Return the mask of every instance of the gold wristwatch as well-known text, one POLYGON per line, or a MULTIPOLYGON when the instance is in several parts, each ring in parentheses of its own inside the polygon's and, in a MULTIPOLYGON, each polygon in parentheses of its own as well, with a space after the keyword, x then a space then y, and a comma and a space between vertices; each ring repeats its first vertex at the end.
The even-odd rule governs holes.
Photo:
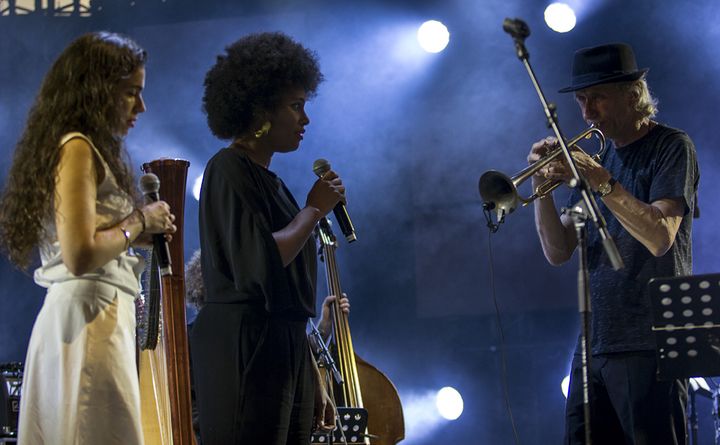
POLYGON ((615 184, 617 182, 615 178, 611 177, 607 182, 602 183, 597 187, 597 191, 599 195, 601 198, 606 196, 612 192, 615 184))

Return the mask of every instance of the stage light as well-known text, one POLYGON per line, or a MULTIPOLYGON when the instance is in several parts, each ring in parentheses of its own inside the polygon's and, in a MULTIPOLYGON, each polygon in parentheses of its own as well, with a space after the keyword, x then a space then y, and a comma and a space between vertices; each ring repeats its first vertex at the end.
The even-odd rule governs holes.
POLYGON ((561 390, 565 398, 567 399, 569 388, 569 383, 570 377, 569 375, 564 377, 561 383, 561 390))
POLYGON ((444 387, 437 392, 436 399, 436 407, 440 415, 447 420, 456 420, 462 414, 464 406, 462 397, 458 391, 451 387, 444 387))
POLYGON ((192 193, 196 200, 199 201, 200 193, 202 184, 203 176, 202 174, 196 178, 193 184, 192 193))
POLYGON ((440 22, 435 20, 431 20, 423 23, 419 28, 417 32, 417 39, 421 47, 426 51, 432 53, 437 53, 445 49, 449 42, 450 35, 446 26, 440 22))
POLYGON ((544 16, 547 25, 553 30, 560 33, 568 32, 574 28, 576 23, 576 16, 574 10, 568 5, 564 3, 552 3, 545 9, 544 16))
POLYGON ((430 438, 448 422, 440 416, 435 406, 437 397, 437 390, 427 389, 401 393, 401 398, 403 402, 403 409, 405 421, 405 437, 404 442, 413 443, 424 441, 430 438))

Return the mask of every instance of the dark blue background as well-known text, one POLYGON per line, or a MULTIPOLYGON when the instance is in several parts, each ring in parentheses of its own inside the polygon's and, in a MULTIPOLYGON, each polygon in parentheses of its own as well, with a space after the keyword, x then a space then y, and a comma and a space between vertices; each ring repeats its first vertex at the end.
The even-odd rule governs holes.
MULTIPOLYGON (((501 25, 505 17, 523 17, 533 32, 526 42, 536 74, 549 99, 557 104, 563 132, 572 136, 585 128, 572 97, 556 91, 568 83, 572 52, 578 48, 617 40, 633 44, 640 67, 650 67, 648 82, 660 101, 658 121, 686 130, 696 143, 701 172, 700 204, 703 216, 694 225, 695 273, 720 272, 716 174, 720 166, 715 129, 718 117, 720 10, 717 0, 685 2, 598 0, 581 5, 577 28, 563 35, 547 29, 542 16, 546 3, 527 0, 442 0, 366 2, 273 0, 260 2, 167 0, 94 2, 93 17, 0 16, 0 179, 3 183, 29 106, 49 65, 69 41, 85 31, 104 29, 128 33, 150 52, 145 96, 148 108, 127 140, 134 165, 159 157, 181 157, 191 161, 188 190, 212 154, 224 144, 209 133, 200 107, 203 76, 224 46, 250 31, 283 30, 317 52, 327 80, 308 107, 311 123, 299 152, 275 157, 270 167, 283 177, 301 203, 314 180, 312 160, 328 158, 348 186, 348 206, 360 239, 353 245, 342 244, 338 252, 343 288, 352 298, 351 326, 357 352, 386 373, 397 386, 406 408, 408 444, 442 443, 499 444, 514 442, 503 395, 500 343, 493 303, 493 284, 504 328, 509 398, 522 444, 558 444, 562 438, 564 400, 559 386, 568 369, 577 330, 574 259, 559 269, 546 263, 537 240, 530 209, 520 209, 491 237, 486 229, 477 191, 478 176, 492 167, 512 174, 523 167, 531 142, 549 135, 537 96, 501 25), (465 413, 456 422, 434 421, 425 394, 446 385, 456 386, 465 398, 465 413), (451 31, 450 46, 440 54, 424 54, 415 43, 415 30, 426 19, 441 19, 451 31)), ((0 263, 0 362, 23 360, 34 318, 42 303, 44 291, 3 259, 0 263)), ((198 247, 196 201, 188 192, 185 219, 185 258, 198 247)), ((701 443, 712 443, 710 401, 701 399, 701 443)))

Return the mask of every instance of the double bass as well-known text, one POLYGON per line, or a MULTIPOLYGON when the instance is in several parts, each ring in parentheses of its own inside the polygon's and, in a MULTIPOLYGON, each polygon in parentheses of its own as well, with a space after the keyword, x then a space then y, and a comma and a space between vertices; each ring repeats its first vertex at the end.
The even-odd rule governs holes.
POLYGON ((325 265, 327 283, 329 294, 337 296, 331 308, 333 325, 333 333, 330 348, 333 352, 339 373, 342 377, 342 383, 336 383, 332 389, 339 415, 335 431, 332 436, 334 443, 351 443, 352 427, 343 432, 343 426, 352 422, 351 417, 361 417, 354 409, 367 411, 367 429, 354 436, 367 445, 394 445, 404 439, 404 423, 402 407, 397 390, 387 376, 355 353, 347 314, 340 307, 340 299, 343 294, 336 259, 337 240, 332 232, 328 218, 322 218, 315 229, 320 247, 321 258, 325 265))

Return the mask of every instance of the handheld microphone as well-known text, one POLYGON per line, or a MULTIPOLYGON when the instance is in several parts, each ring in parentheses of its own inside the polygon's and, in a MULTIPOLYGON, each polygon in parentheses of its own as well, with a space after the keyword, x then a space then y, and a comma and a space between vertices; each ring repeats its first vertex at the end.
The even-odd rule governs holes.
MULTIPOLYGON (((334 207, 333 212, 343 234, 348 242, 353 242, 357 239, 355 234, 355 230, 345 206, 343 202, 338 202, 334 207)), ((313 164, 313 172, 320 178, 331 169, 330 163, 324 159, 317 159, 313 164)))
MULTIPOLYGON (((154 250, 156 254, 161 276, 171 275, 172 273, 170 254, 168 244, 163 234, 152 234, 154 250)), ((142 175, 139 181, 139 187, 145 198, 146 203, 156 202, 160 200, 159 196, 160 182, 158 177, 152 173, 147 173, 142 175)))

